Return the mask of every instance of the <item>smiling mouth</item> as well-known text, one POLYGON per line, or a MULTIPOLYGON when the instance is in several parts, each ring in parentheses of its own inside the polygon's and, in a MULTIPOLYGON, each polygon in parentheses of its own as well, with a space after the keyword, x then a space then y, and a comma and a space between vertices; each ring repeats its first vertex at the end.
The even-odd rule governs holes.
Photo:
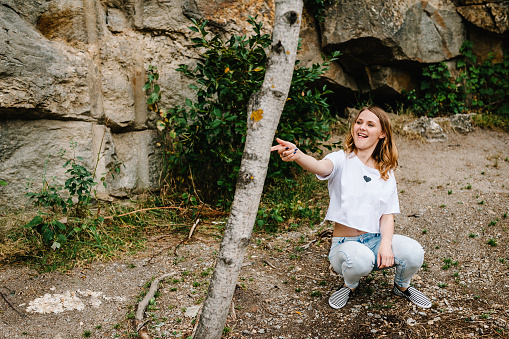
POLYGON ((357 133, 358 137, 363 138, 367 138, 368 136, 366 134, 358 133, 358 135, 357 133))

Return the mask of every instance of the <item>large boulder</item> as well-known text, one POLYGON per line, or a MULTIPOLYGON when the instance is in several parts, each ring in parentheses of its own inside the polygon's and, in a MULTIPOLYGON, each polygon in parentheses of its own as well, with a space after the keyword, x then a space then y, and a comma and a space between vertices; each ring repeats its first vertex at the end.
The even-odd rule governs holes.
POLYGON ((509 2, 500 0, 453 0, 457 6, 457 10, 466 20, 479 27, 487 31, 499 34, 507 34, 509 31, 509 2))
POLYGON ((322 26, 322 44, 327 50, 338 49, 354 58, 364 65, 386 65, 399 61, 416 61, 424 63, 431 63, 438 62, 458 56, 461 45, 466 37, 466 31, 453 3, 443 0, 426 1, 414 0, 407 1, 385 0, 375 0, 361 1, 348 0, 337 2, 327 10, 325 20, 322 26))
POLYGON ((361 2, 350 0, 335 3, 326 12, 325 19, 321 26, 321 39, 323 48, 328 51, 339 50, 343 53, 340 62, 346 72, 356 77, 358 86, 361 92, 373 92, 385 95, 395 95, 400 93, 402 89, 409 90, 418 87, 420 72, 419 63, 433 63, 451 59, 459 55, 461 46, 466 37, 466 30, 459 15, 451 2, 438 0, 426 2, 416 0, 406 1, 390 1, 374 0, 361 2))

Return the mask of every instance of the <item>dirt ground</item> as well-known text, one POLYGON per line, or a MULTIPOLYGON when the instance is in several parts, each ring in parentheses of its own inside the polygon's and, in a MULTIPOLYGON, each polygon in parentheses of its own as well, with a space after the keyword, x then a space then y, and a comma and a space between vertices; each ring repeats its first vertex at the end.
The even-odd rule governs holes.
MULTIPOLYGON (((447 142, 426 143, 399 137, 400 168, 397 174, 400 201, 402 213, 396 217, 396 232, 416 238, 426 250, 425 263, 412 282, 433 300, 433 307, 425 311, 391 294, 394 270, 374 273, 362 280, 359 288, 343 310, 335 310, 328 307, 327 297, 343 283, 330 269, 327 258, 331 238, 319 236, 331 225, 303 227, 296 231, 267 235, 254 235, 241 272, 223 338, 496 338, 509 338, 509 160, 509 134, 485 130, 478 130, 467 135, 448 134, 447 142)), ((173 255, 173 247, 181 240, 181 236, 161 235, 152 239, 144 252, 111 262, 97 262, 64 274, 56 272, 42 275, 23 267, 0 267, 0 338, 123 338, 136 337, 131 322, 139 295, 151 278, 169 272, 175 273, 160 284, 159 294, 147 311, 148 325, 154 338, 188 338, 193 331, 197 311, 205 297, 219 243, 217 229, 210 220, 199 224, 191 241, 180 247, 177 256, 173 255)))

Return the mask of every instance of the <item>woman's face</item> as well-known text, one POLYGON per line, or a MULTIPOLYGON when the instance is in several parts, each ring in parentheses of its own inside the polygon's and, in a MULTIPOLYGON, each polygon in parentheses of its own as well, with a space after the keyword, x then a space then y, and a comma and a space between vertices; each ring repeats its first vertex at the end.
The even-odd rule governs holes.
POLYGON ((355 146, 359 150, 369 150, 374 151, 375 148, 379 140, 384 138, 385 134, 382 130, 381 124, 379 118, 375 114, 368 110, 365 110, 360 113, 355 122, 353 128, 353 137, 355 146))

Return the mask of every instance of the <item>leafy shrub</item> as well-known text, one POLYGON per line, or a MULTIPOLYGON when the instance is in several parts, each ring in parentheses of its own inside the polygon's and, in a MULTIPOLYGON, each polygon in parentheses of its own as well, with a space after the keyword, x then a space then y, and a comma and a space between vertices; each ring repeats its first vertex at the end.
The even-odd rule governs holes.
MULTIPOLYGON (((47 165, 49 157, 47 158, 42 178, 42 187, 41 191, 35 190, 31 182, 28 184, 26 196, 38 207, 49 207, 53 210, 52 214, 43 213, 39 211, 38 215, 25 225, 25 229, 32 229, 38 232, 42 237, 45 243, 51 246, 54 250, 60 247, 62 243, 66 242, 69 236, 80 231, 87 226, 78 219, 75 220, 76 227, 70 227, 56 218, 60 208, 64 214, 69 214, 76 217, 87 217, 90 213, 89 207, 92 196, 96 194, 96 190, 92 188, 98 184, 93 179, 95 175, 95 169, 93 174, 79 163, 85 160, 81 157, 75 154, 77 143, 71 140, 70 147, 73 153, 72 157, 65 161, 63 167, 68 169, 64 172, 68 175, 63 188, 55 184, 55 177, 51 182, 47 180, 46 175, 47 165), (61 195, 62 191, 66 191, 65 195, 61 195)), ((109 174, 120 171, 121 163, 117 163, 106 173, 101 177, 101 181, 106 188, 105 178, 109 174)), ((59 154, 63 158, 66 152, 62 149, 59 154)), ((102 221, 102 218, 97 218, 92 222, 102 221)))
MULTIPOLYGON (((267 59, 267 51, 271 43, 270 35, 261 33, 262 24, 251 17, 247 20, 253 27, 254 34, 250 36, 233 36, 225 42, 219 35, 208 40, 208 32, 204 29, 208 21, 198 22, 193 20, 194 26, 188 27, 193 31, 199 33, 200 37, 191 39, 195 47, 202 50, 198 64, 193 70, 187 65, 180 65, 178 70, 196 82, 188 86, 196 92, 196 100, 186 99, 184 107, 177 106, 167 110, 161 109, 158 105, 162 93, 157 82, 159 77, 156 66, 149 66, 148 80, 144 87, 148 95, 147 103, 150 109, 159 114, 158 129, 163 132, 163 141, 167 174, 181 190, 195 186, 207 202, 213 202, 226 207, 231 203, 242 156, 246 134, 248 102, 252 94, 260 88, 264 78, 267 59)), ((309 67, 298 67, 297 61, 288 98, 280 120, 277 137, 295 142, 303 152, 319 152, 323 141, 329 139, 329 128, 331 117, 325 95, 332 93, 324 87, 319 90, 309 88, 309 84, 319 78, 328 68, 329 62, 309 67)), ((288 177, 295 167, 278 160, 270 162, 267 178, 288 177)), ((331 60, 335 60, 339 53, 335 53, 331 60)))
POLYGON ((328 6, 332 5, 335 1, 336 0, 304 0, 304 5, 309 12, 320 22, 324 22, 325 11, 327 7, 328 6))
POLYGON ((424 79, 421 83, 422 98, 418 96, 415 90, 405 93, 408 101, 414 112, 418 114, 432 116, 454 114, 470 111, 481 113, 493 113, 503 116, 509 116, 509 100, 507 94, 509 90, 509 53, 505 52, 503 61, 499 63, 493 63, 494 55, 490 54, 489 58, 481 64, 476 62, 476 57, 472 51, 472 42, 465 41, 460 50, 462 58, 457 61, 458 76, 454 78, 451 74, 448 66, 443 62, 427 66, 422 73, 424 79))

